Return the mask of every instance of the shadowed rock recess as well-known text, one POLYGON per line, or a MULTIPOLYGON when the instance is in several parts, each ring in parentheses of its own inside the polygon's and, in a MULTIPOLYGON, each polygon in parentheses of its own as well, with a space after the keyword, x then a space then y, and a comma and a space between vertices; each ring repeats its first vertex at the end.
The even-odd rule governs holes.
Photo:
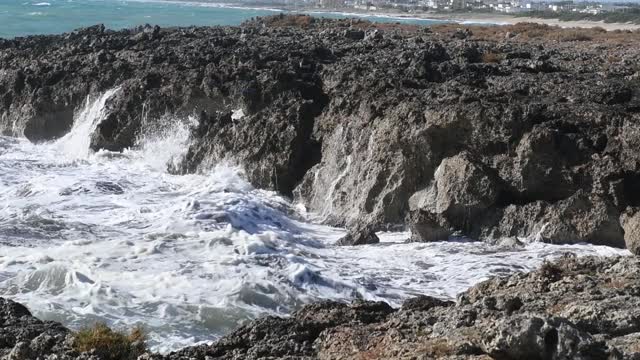
POLYGON ((178 173, 204 170, 222 159, 242 165, 249 180, 257 187, 274 189, 303 203, 329 224, 348 227, 356 238, 369 239, 369 232, 400 225, 410 225, 414 241, 436 241, 459 235, 482 240, 531 235, 549 242, 585 242, 637 249, 640 200, 640 61, 639 33, 608 33, 592 29, 593 40, 576 42, 575 31, 530 24, 460 31, 456 26, 419 27, 375 24, 354 20, 321 20, 303 16, 260 18, 237 27, 165 28, 147 26, 131 30, 113 31, 97 26, 58 36, 37 36, 0 40, 0 133, 42 141, 58 138, 71 128, 74 113, 89 98, 116 86, 121 88, 107 103, 108 114, 91 137, 91 148, 116 151, 133 146, 143 129, 154 130, 167 115, 177 119, 194 118, 193 142, 180 166, 170 169, 178 173))
MULTIPOLYGON (((393 309, 383 302, 355 302, 351 304, 328 302, 307 305, 288 318, 266 317, 246 324, 211 345, 198 345, 165 355, 147 353, 137 358, 141 360, 268 359, 549 359, 640 359, 640 259, 636 257, 600 258, 575 258, 568 255, 554 263, 546 263, 539 271, 488 280, 459 295, 455 303, 424 296, 410 299, 399 309, 393 309)), ((95 353, 78 353, 73 350, 73 334, 58 324, 36 320, 23 306, 0 298, 0 355, 4 359, 101 359, 95 353)))

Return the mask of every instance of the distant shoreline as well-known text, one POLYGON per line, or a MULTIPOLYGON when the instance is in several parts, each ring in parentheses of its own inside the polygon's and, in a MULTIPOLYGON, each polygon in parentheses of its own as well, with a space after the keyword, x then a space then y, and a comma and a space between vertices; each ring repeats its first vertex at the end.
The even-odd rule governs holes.
POLYGON ((550 19, 527 17, 518 17, 504 14, 482 13, 430 13, 426 12, 418 13, 400 13, 388 11, 363 11, 356 9, 338 9, 334 10, 314 9, 304 9, 297 12, 317 14, 322 13, 352 15, 362 17, 383 17, 410 20, 426 20, 458 23, 462 25, 484 24, 491 25, 511 25, 524 22, 544 24, 552 26, 558 26, 564 28, 585 28, 602 27, 608 31, 617 30, 633 30, 640 29, 640 25, 628 23, 606 23, 602 21, 590 21, 586 20, 578 21, 562 21, 558 19, 550 19))
POLYGON ((457 14, 449 14, 433 13, 428 16, 438 19, 448 18, 456 22, 460 22, 469 23, 473 22, 488 23, 493 23, 501 25, 511 25, 526 22, 543 24, 565 28, 586 28, 601 27, 609 31, 616 30, 633 30, 640 29, 640 25, 628 23, 606 23, 603 21, 590 21, 586 20, 576 21, 562 21, 558 19, 548 19, 540 18, 515 16, 503 14, 481 13, 457 14))
POLYGON ((481 13, 477 12, 463 13, 450 13, 428 12, 407 13, 399 12, 389 9, 380 9, 373 11, 366 11, 354 8, 344 8, 328 9, 308 7, 279 7, 272 5, 247 4, 243 3, 208 1, 204 0, 131 0, 141 2, 163 2, 181 4, 186 4, 215 7, 254 10, 262 10, 276 12, 292 12, 312 15, 331 14, 366 18, 375 17, 403 20, 430 21, 448 23, 457 23, 463 25, 511 25, 526 22, 543 24, 565 28, 586 28, 601 27, 608 31, 619 30, 635 30, 640 29, 640 24, 624 23, 606 23, 602 21, 591 21, 587 20, 573 21, 564 21, 557 19, 526 17, 495 13, 481 13))
POLYGON ((396 12, 391 10, 381 9, 373 11, 364 11, 360 9, 350 8, 325 9, 317 8, 297 8, 293 7, 278 9, 271 7, 261 7, 255 4, 247 6, 240 4, 219 4, 223 7, 245 8, 250 9, 280 10, 284 12, 290 12, 305 13, 310 15, 327 14, 335 14, 365 18, 370 17, 379 17, 402 20, 431 21, 457 23, 464 25, 484 24, 489 25, 511 25, 524 22, 544 24, 552 26, 558 26, 564 28, 586 28, 601 27, 608 31, 619 30, 635 30, 640 29, 640 24, 624 23, 606 23, 603 21, 591 21, 587 20, 573 21, 564 21, 557 19, 540 18, 516 16, 506 14, 488 13, 445 13, 429 12, 407 13, 396 12))

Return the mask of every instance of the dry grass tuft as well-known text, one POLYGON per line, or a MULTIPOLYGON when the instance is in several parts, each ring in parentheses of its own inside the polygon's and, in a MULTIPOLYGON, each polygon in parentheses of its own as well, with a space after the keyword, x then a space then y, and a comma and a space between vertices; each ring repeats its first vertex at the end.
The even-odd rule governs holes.
POLYGON ((611 55, 607 57, 607 62, 612 63, 617 63, 622 62, 623 59, 622 58, 618 56, 611 55))
POLYGON ((115 331, 111 329, 106 325, 102 323, 97 323, 94 326, 82 329, 76 333, 73 346, 75 351, 82 352, 92 352, 101 359, 106 360, 127 360, 134 359, 146 352, 146 332, 140 327, 135 327, 128 334, 123 332, 115 331))
POLYGON ((503 60, 503 56, 502 54, 489 51, 490 52, 485 52, 482 56, 482 62, 484 63, 495 64, 499 63, 503 60))
POLYGON ((434 339, 427 339, 421 346, 420 352, 430 356, 429 358, 439 358, 454 355, 455 352, 453 347, 449 343, 446 339, 438 338, 434 339))
MULTIPOLYGON (((542 24, 522 22, 513 25, 499 26, 467 26, 473 34, 472 39, 476 40, 493 41, 503 41, 507 39, 510 41, 529 41, 533 40, 548 41, 570 42, 577 41, 591 41, 608 44, 635 43, 640 40, 640 29, 634 32, 625 30, 615 31, 606 31, 603 27, 585 28, 564 28, 542 24)), ((453 34, 459 28, 459 24, 444 24, 430 27, 434 32, 449 36, 453 34)))
POLYGON ((554 36, 551 36, 552 39, 563 42, 584 41, 592 41, 594 36, 590 36, 591 30, 585 30, 581 29, 579 30, 568 30, 555 33, 554 36))
POLYGON ((259 19, 264 21, 265 25, 271 27, 287 27, 308 28, 315 22, 314 18, 308 15, 286 15, 281 13, 281 14, 273 16, 264 17, 259 19))

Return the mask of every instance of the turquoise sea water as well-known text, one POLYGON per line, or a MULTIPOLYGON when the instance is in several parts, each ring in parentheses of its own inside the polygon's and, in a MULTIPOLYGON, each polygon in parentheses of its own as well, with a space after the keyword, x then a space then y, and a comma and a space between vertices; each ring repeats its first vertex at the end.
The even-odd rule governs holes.
MULTIPOLYGON (((0 0, 0 37, 7 38, 37 34, 56 34, 70 31, 78 28, 102 23, 109 28, 116 29, 131 27, 148 23, 163 26, 217 25, 236 25, 252 17, 271 15, 281 12, 277 10, 221 7, 214 4, 195 1, 191 2, 174 2, 158 0, 150 1, 128 0, 0 0)), ((369 20, 385 22, 394 21, 428 24, 435 23, 431 20, 401 19, 384 17, 366 16, 369 20)), ((321 15, 331 17, 353 17, 354 15, 333 13, 321 15)))

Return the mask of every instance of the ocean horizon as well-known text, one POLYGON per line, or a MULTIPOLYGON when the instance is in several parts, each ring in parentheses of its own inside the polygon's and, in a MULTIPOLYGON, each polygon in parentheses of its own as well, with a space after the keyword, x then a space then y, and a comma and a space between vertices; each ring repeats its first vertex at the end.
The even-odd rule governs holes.
MULTIPOLYGON (((250 18, 290 12, 282 9, 270 8, 240 7, 236 5, 193 1, 137 0, 44 0, 5 0, 0 5, 0 38, 12 38, 22 36, 46 34, 59 34, 72 31, 79 28, 100 24, 115 30, 149 24, 163 26, 199 26, 238 25, 250 18)), ((333 18, 342 18, 357 17, 376 22, 398 22, 410 24, 429 25, 450 22, 446 20, 424 19, 413 17, 396 17, 388 15, 379 15, 339 12, 310 11, 301 11, 314 16, 333 18)))

